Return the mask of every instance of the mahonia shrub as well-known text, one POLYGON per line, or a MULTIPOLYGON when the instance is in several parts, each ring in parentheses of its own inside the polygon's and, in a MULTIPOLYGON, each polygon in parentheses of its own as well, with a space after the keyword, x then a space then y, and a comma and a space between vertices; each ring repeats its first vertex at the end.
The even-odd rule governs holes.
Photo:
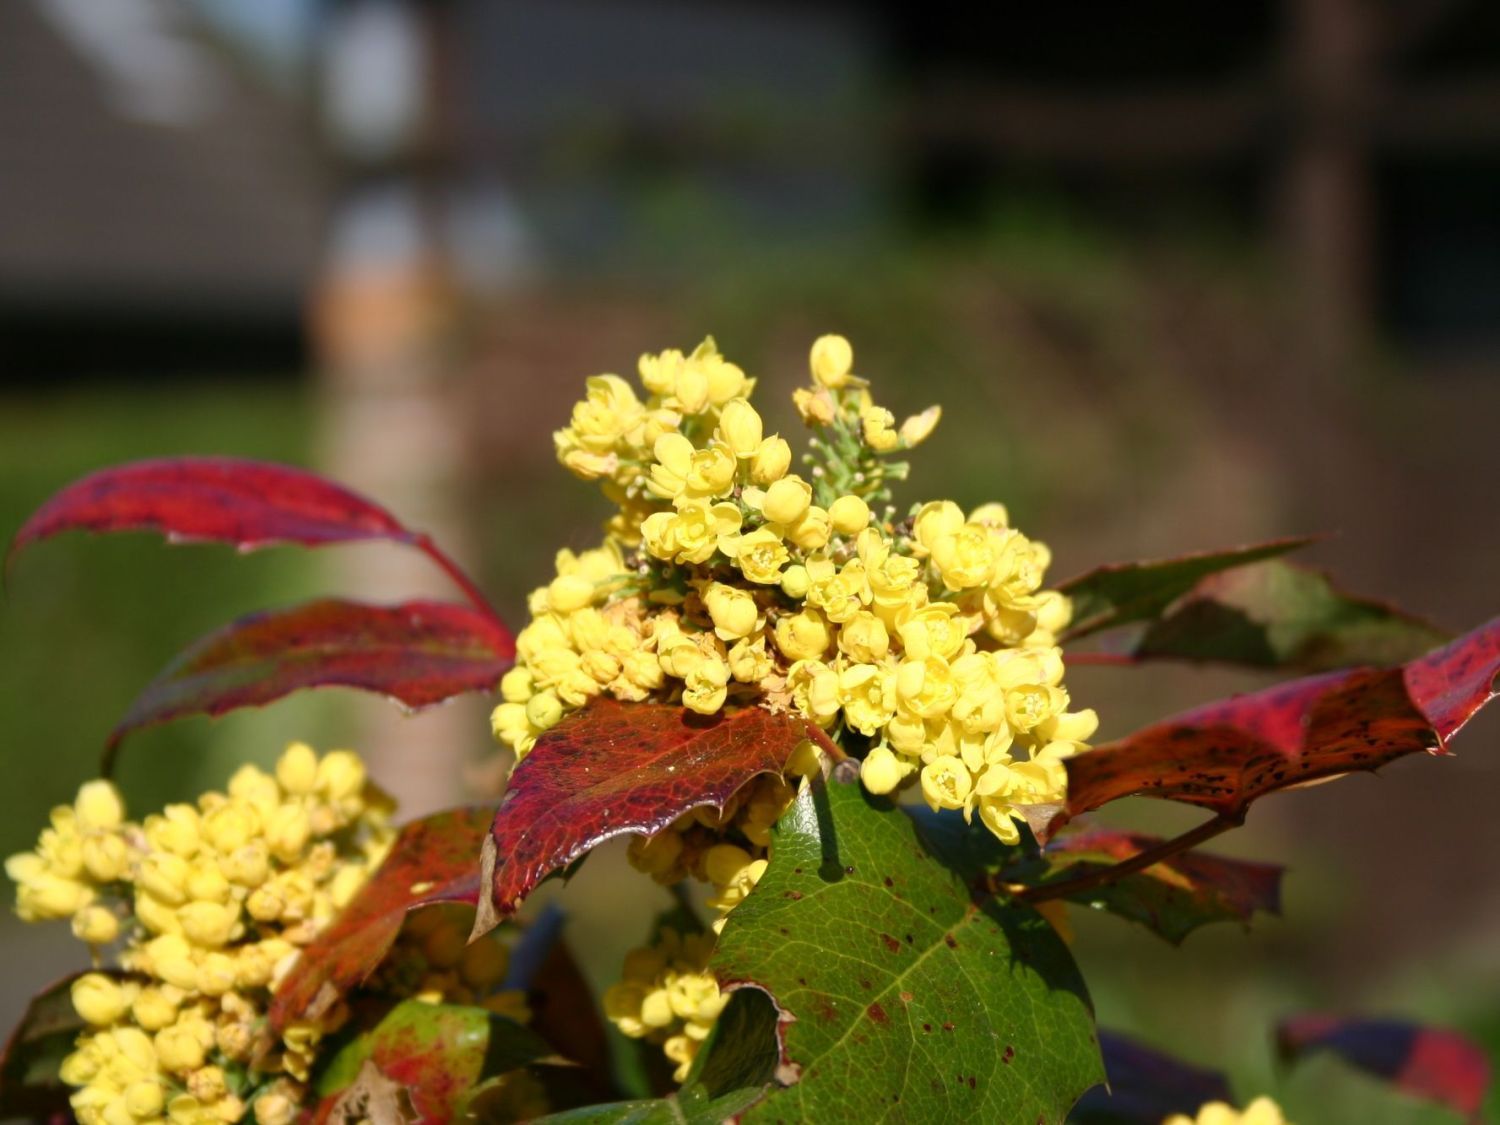
MULTIPOLYGON (((381 540, 426 554, 464 597, 380 605, 330 598, 245 616, 188 648, 150 683, 106 742, 105 775, 126 735, 150 723, 268 703, 303 687, 352 686, 419 708, 467 692, 495 692, 491 731, 516 762, 499 806, 449 810, 402 824, 355 754, 290 744, 270 772, 246 765, 224 787, 133 822, 106 775, 54 810, 35 847, 6 861, 21 919, 69 924, 92 967, 39 993, 0 1059, 0 1114, 97 1123, 514 1121, 675 1122, 845 1120, 1287 1125, 1271 1097, 1236 1100, 1224 1077, 1100 1028, 1071 948, 1070 904, 1109 912, 1178 943, 1200 926, 1279 909, 1281 869, 1199 850, 1268 794, 1425 752, 1435 754, 1492 695, 1500 668, 1500 620, 1456 638, 1283 558, 1306 541, 1290 540, 1094 570, 1049 584, 1050 552, 994 501, 967 512, 950 500, 897 498, 941 413, 935 406, 902 420, 877 402, 847 339, 826 334, 811 345, 808 383, 792 392, 806 440, 765 433, 752 379, 713 343, 641 357, 637 384, 613 374, 594 376, 554 442, 559 462, 613 504, 597 547, 561 551, 514 636, 477 584, 429 538, 368 499, 292 467, 209 457, 137 462, 96 472, 54 495, 18 532, 11 552, 68 530, 145 530, 248 547, 381 540), (566 904, 515 919, 532 890, 618 836, 640 878, 670 890, 672 903, 595 998, 566 939, 566 904), (1074 703, 1064 683, 1069 662, 1143 668, 1173 658, 1306 674, 1091 746, 1099 717, 1074 703), (1195 805, 1208 817, 1170 840, 1089 823, 1094 809, 1135 794, 1195 805)), ((1450 1029, 1302 1013, 1274 1029, 1283 1059, 1323 1051, 1476 1120, 1488 1097, 1489 1061, 1450 1029)))

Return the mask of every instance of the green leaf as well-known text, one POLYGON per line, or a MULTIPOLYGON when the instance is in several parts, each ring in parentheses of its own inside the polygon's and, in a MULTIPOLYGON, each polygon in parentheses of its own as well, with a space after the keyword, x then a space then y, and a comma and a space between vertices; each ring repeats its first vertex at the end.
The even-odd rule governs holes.
POLYGON ((404 1088, 420 1120, 443 1121, 453 1117, 482 1079, 516 1069, 553 1055, 551 1047, 528 1029, 479 1007, 425 1003, 410 999, 394 1006, 374 1028, 350 1040, 330 1061, 317 1080, 317 1092, 327 1106, 357 1084, 367 1067, 373 1065, 382 1077, 404 1088))
POLYGON ((600 1125, 716 1125, 742 1112, 762 1097, 775 1072, 778 1056, 776 1029, 778 1014, 764 992, 747 988, 733 994, 698 1055, 682 1089, 671 1097, 625 1101, 584 1107, 548 1116, 538 1120, 549 1123, 584 1122, 600 1125))
POLYGON ((838 781, 805 787, 773 831, 770 864, 754 892, 730 916, 712 963, 723 982, 764 989, 782 1013, 781 1085, 745 1114, 745 1122, 900 1119, 1060 1123, 1079 1095, 1104 1077, 1088 994, 1065 945, 1034 910, 972 891, 964 871, 971 857, 946 855, 940 841, 924 840, 910 817, 886 800, 866 796, 858 784, 838 781))
POLYGON ((1073 600, 1074 622, 1064 639, 1071 640, 1102 630, 1154 618, 1208 575, 1268 559, 1308 545, 1310 538, 1281 539, 1231 550, 1196 553, 1174 558, 1103 566, 1061 584, 1059 589, 1073 600))
MULTIPOLYGON (((1247 928, 1257 910, 1279 915, 1283 867, 1187 850, 1110 884, 1066 896, 1069 901, 1102 909, 1143 925, 1176 945, 1198 927, 1214 922, 1237 921, 1247 928)), ((1094 828, 1053 840, 1042 853, 1051 873, 1070 879, 1126 861, 1164 842, 1157 837, 1107 828, 1094 828)))
POLYGON ((1435 626, 1382 603, 1344 593, 1324 573, 1276 559, 1211 575, 1147 629, 1132 650, 1136 658, 1226 662, 1257 667, 1322 671, 1364 664, 1396 664, 1411 660, 1451 638, 1435 626))

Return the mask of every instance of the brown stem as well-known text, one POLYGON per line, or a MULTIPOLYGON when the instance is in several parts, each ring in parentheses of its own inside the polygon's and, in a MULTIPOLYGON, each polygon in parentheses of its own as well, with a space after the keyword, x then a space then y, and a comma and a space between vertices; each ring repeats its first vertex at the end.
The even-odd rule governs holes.
POLYGON ((1016 894, 1016 898, 1024 902, 1035 903, 1067 897, 1108 885, 1189 849, 1242 824, 1244 817, 1243 812, 1235 814, 1222 813, 1190 830, 1139 853, 1130 859, 1068 879, 1028 888, 1016 894))

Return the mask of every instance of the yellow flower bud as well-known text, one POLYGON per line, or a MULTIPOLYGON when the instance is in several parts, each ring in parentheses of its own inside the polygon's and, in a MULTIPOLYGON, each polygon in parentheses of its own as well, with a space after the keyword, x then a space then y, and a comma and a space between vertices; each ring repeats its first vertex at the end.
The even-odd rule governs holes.
POLYGON ((853 361, 852 345, 841 335, 830 334, 819 337, 813 344, 810 355, 810 367, 814 380, 821 386, 832 389, 839 389, 849 384, 853 361))
POLYGON ((76 979, 70 987, 70 995, 74 1009, 83 1020, 96 1027, 109 1026, 122 1018, 130 1006, 131 998, 118 982, 100 973, 88 973, 76 979))
POLYGON ((220 858, 220 870, 229 881, 240 886, 251 888, 259 887, 270 876, 269 851, 264 840, 256 839, 248 842, 220 858))
POLYGON ((799 564, 794 564, 786 569, 782 574, 780 584, 782 590, 786 595, 794 600, 800 600, 806 597, 810 584, 810 580, 807 568, 799 564))
POLYGON ((133 1083, 126 1088, 124 1095, 125 1108, 134 1120, 145 1120, 160 1117, 164 1103, 164 1092, 159 1082, 148 1079, 133 1083))
POLYGON ((147 1032, 156 1032, 174 1023, 177 1017, 179 1004, 167 990, 157 987, 149 987, 142 990, 132 1003, 131 1012, 134 1021, 147 1032))
POLYGON ((908 448, 915 447, 929 437, 941 419, 941 406, 933 405, 919 414, 907 418, 900 427, 899 436, 901 444, 908 448))
POLYGON ((758 485, 767 486, 781 479, 789 470, 792 456, 790 446, 783 438, 774 435, 760 442, 751 461, 751 479, 758 485))
POLYGON ((254 1103, 254 1114, 257 1125, 290 1125, 296 1116, 297 1107, 291 1099, 281 1093, 269 1093, 259 1096, 254 1103))
POLYGON ((118 918, 107 908, 97 905, 91 905, 76 913, 73 917, 71 925, 72 931, 79 940, 91 945, 102 945, 114 942, 119 935, 120 926, 118 918))
POLYGON ((365 767, 356 754, 345 750, 335 750, 326 755, 319 763, 317 783, 319 791, 332 800, 338 800, 358 795, 364 788, 366 777, 365 767))
POLYGON ((832 423, 836 414, 836 407, 830 394, 825 388, 813 392, 799 387, 793 393, 793 403, 804 422, 810 425, 826 426, 832 423))
POLYGON ((134 912, 137 918, 147 929, 156 934, 181 934, 181 923, 173 906, 162 901, 143 889, 137 889, 134 902, 134 912))
POLYGON ((722 639, 727 641, 745 637, 756 629, 759 616, 759 609, 752 595, 744 590, 719 583, 713 583, 707 587, 702 596, 703 602, 713 622, 716 634, 722 639))
POLYGON ((831 504, 828 510, 829 521, 834 531, 842 535, 856 535, 868 526, 871 516, 868 506, 862 498, 854 495, 841 496, 831 504))
POLYGON ((300 742, 290 743, 276 763, 275 778, 286 794, 303 795, 311 793, 315 787, 317 766, 317 755, 307 744, 300 742))
POLYGON ((860 773, 861 781, 867 791, 876 795, 885 795, 891 793, 910 770, 903 767, 888 747, 881 745, 872 748, 861 764, 860 773))
POLYGON ((860 416, 863 438, 866 445, 875 452, 882 453, 893 451, 900 446, 900 435, 892 429, 894 418, 890 411, 880 407, 871 406, 862 410, 860 416))
POLYGON ((156 1056, 162 1068, 170 1072, 185 1074, 203 1066, 206 1055, 206 1048, 193 1024, 183 1020, 159 1031, 154 1038, 156 1056))
POLYGON ((889 636, 884 623, 868 611, 858 611, 840 629, 838 639, 839 649, 856 662, 871 664, 879 662, 885 657, 889 649, 889 636))
POLYGON ((144 859, 140 866, 136 880, 137 886, 165 904, 178 906, 186 900, 186 887, 191 868, 187 861, 180 856, 169 852, 153 852, 144 859))
POLYGON ((227 1093, 227 1085, 224 1072, 219 1066, 205 1066, 193 1072, 188 1076, 186 1084, 190 1093, 202 1102, 209 1103, 216 1102, 227 1093))
POLYGON ((648 993, 641 1002, 640 1020, 648 1028, 653 1029, 667 1027, 674 1021, 675 1015, 672 1008, 669 994, 665 989, 657 988, 648 993))
POLYGON ((500 681, 501 696, 505 701, 515 703, 525 703, 532 693, 532 674, 529 669, 519 665, 509 670, 500 681))
POLYGON ((93 833, 82 841, 82 864, 89 877, 97 882, 108 883, 122 879, 128 871, 129 853, 127 844, 121 836, 111 833, 93 833))
POLYGON ((96 780, 85 783, 79 790, 74 806, 78 828, 83 831, 115 829, 120 825, 124 817, 124 804, 117 789, 111 782, 104 780, 96 780))
POLYGON ((797 523, 786 529, 786 537, 796 546, 805 551, 817 550, 825 546, 830 538, 831 529, 827 511, 817 506, 811 506, 797 523))
POLYGON ((725 404, 720 414, 718 436, 738 459, 752 459, 763 442, 763 422, 757 411, 744 399, 733 399, 725 404))
POLYGON ((831 633, 828 624, 820 612, 810 607, 806 607, 797 614, 783 616, 777 621, 774 631, 776 645, 786 658, 791 661, 817 659, 825 653, 831 640, 831 633))
POLYGON ((195 956, 185 938, 178 934, 163 934, 147 943, 145 950, 152 975, 166 983, 185 990, 195 989, 197 985, 198 970, 195 956))
POLYGON ((812 493, 810 485, 799 477, 792 474, 776 481, 767 488, 762 505, 762 512, 767 520, 786 526, 795 525, 809 509, 812 493))
POLYGON ((223 952, 215 952, 205 956, 199 967, 197 981, 197 990, 207 996, 221 996, 235 988, 238 978, 238 966, 237 959, 223 952))
POLYGON ((790 777, 810 777, 821 771, 824 757, 823 751, 810 740, 803 740, 795 749, 787 761, 784 771, 790 777))
POLYGON ((565 709, 554 691, 543 691, 532 697, 526 704, 526 720, 536 729, 540 731, 548 730, 562 718, 565 709))
POLYGON ((266 827, 266 840, 272 854, 285 863, 295 863, 300 857, 307 844, 310 834, 310 825, 307 811, 299 805, 281 805, 271 816, 266 827))
POLYGON ((92 888, 78 881, 44 873, 21 884, 17 894, 17 912, 24 918, 48 919, 69 917, 91 903, 95 895, 92 888))
POLYGON ((238 907, 210 901, 193 901, 178 909, 178 916, 182 924, 184 936, 195 944, 210 948, 217 948, 226 944, 233 936, 238 920, 238 907))
POLYGON ((594 599, 595 587, 593 581, 581 575, 559 575, 547 587, 548 606, 553 612, 566 614, 590 605, 594 599))
POLYGON ((199 828, 200 818, 196 809, 187 804, 173 804, 166 807, 160 815, 147 817, 143 824, 145 835, 152 847, 182 857, 191 857, 200 848, 201 838, 199 828))

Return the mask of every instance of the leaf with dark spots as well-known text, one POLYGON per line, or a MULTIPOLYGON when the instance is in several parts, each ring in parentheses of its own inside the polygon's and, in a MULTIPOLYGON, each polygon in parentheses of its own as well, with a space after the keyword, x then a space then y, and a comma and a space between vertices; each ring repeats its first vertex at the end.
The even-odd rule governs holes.
POLYGON ((1324 573, 1277 559, 1209 575, 1149 627, 1130 650, 1134 659, 1176 659, 1317 672, 1359 665, 1391 665, 1411 660, 1450 639, 1450 633, 1383 603, 1340 591, 1324 573))
POLYGON ((380 540, 415 543, 422 538, 377 504, 313 473, 290 466, 228 457, 186 457, 140 461, 113 466, 80 478, 48 499, 17 532, 10 549, 11 558, 27 545, 67 531, 108 532, 150 530, 160 532, 174 542, 223 542, 247 550, 281 542, 317 546, 341 542, 380 540))
POLYGON ((1227 1079, 1218 1071, 1197 1067, 1117 1033, 1101 1030, 1099 1036, 1109 1086, 1097 1087, 1085 1094, 1068 1119, 1071 1125, 1158 1125, 1170 1115, 1183 1114, 1195 1118, 1200 1107, 1211 1101, 1232 1102, 1227 1079))
MULTIPOLYGON (((1282 867, 1245 861, 1189 850, 1107 885, 1068 896, 1074 902, 1104 909, 1144 925, 1172 943, 1179 943, 1197 927, 1216 921, 1237 921, 1247 926, 1257 910, 1279 915, 1282 867)), ((1126 861, 1163 842, 1158 837, 1106 828, 1094 828, 1054 839, 1042 852, 1053 873, 1069 879, 1126 861)))
POLYGON ((551 1048, 531 1030, 479 1007, 428 1003, 409 999, 394 1006, 376 1026, 348 1041, 328 1064, 320 1078, 318 1092, 330 1114, 339 1099, 348 1100, 348 1091, 372 1065, 382 1081, 402 1090, 415 1113, 414 1120, 427 1125, 440 1125, 454 1119, 482 1079, 511 1071, 551 1056, 551 1048))
POLYGON ((729 916, 710 966, 727 986, 765 990, 782 1015, 780 1084, 743 1115, 744 1122, 851 1120, 1060 1122, 1080 1094, 1103 1077, 1086 990, 1064 943, 1034 910, 976 894, 960 869, 970 861, 949 855, 919 834, 913 819, 885 799, 868 797, 857 782, 808 785, 772 831, 770 863, 755 889, 729 916))
POLYGON ((512 637, 484 613, 463 604, 427 601, 378 606, 327 598, 294 607, 251 614, 206 637, 181 654, 147 686, 109 738, 111 749, 128 733, 145 726, 195 714, 217 715, 242 707, 264 705, 299 689, 332 686, 350 687, 387 695, 412 708, 424 707, 462 693, 491 690, 514 660, 512 637))
POLYGON ((1195 709, 1068 760, 1069 814, 1076 815, 1127 795, 1142 794, 1203 806, 1230 818, 1239 817, 1251 802, 1271 792, 1357 770, 1372 770, 1418 750, 1442 754, 1447 740, 1493 696, 1500 667, 1500 622, 1499 618, 1406 665, 1389 669, 1366 669, 1313 676, 1195 709))
POLYGON ((482 899, 475 932, 482 932, 513 912, 546 874, 566 865, 603 841, 625 833, 653 834, 696 807, 722 809, 739 788, 758 775, 781 772, 795 749, 810 738, 835 757, 843 756, 822 730, 800 716, 753 707, 706 717, 679 706, 619 702, 601 697, 546 732, 515 769, 486 845, 486 863, 493 868, 493 904, 482 899))
POLYGON ((0 1058, 0 1119, 19 1119, 43 1120, 55 1115, 72 1116, 68 1100, 72 1089, 61 1082, 58 1072, 63 1059, 73 1050, 77 1036, 87 1026, 72 1006, 70 987, 80 974, 73 974, 44 989, 33 997, 11 1035, 0 1058))
POLYGON ((1311 538, 1289 538, 1227 550, 1197 553, 1167 559, 1106 565, 1060 584, 1059 589, 1073 601, 1074 619, 1063 640, 1073 640, 1096 632, 1155 618, 1208 575, 1282 555, 1311 543, 1311 538))
POLYGON ((401 829, 385 861, 338 916, 303 950, 273 996, 269 1016, 272 1027, 279 1030, 295 1020, 317 1018, 373 973, 394 942, 408 913, 420 907, 442 903, 475 904, 480 892, 479 851, 486 836, 491 815, 488 809, 454 809, 409 823, 401 829))
POLYGON ((1483 1048, 1455 1031, 1396 1020, 1376 1019, 1350 1019, 1318 1014, 1306 1014, 1287 1019, 1277 1026, 1277 1051, 1286 1062, 1326 1049, 1356 1068, 1383 1079, 1405 1094, 1448 1107, 1478 1123, 1492 1078, 1490 1062, 1483 1048))

